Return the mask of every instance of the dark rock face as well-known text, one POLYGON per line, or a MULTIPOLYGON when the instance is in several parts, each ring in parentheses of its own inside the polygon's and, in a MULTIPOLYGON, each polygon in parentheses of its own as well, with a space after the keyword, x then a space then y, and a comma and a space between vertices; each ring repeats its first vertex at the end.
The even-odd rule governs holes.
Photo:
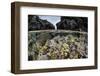
POLYGON ((66 30, 79 31, 87 32, 88 31, 88 27, 87 22, 88 24, 88 19, 85 17, 66 17, 62 16, 61 19, 61 21, 56 24, 58 30, 59 29, 66 30))
POLYGON ((28 30, 31 31, 38 30, 42 30, 55 29, 55 28, 52 23, 48 22, 47 20, 43 20, 38 17, 39 16, 33 15, 29 15, 28 18, 28 30))

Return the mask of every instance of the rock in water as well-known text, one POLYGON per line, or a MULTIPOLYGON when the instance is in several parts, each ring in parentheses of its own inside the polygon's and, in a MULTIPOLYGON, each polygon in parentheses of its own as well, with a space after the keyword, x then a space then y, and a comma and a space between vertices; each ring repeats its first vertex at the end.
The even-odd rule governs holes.
POLYGON ((55 29, 54 25, 51 23, 49 21, 40 19, 39 16, 33 15, 29 15, 28 18, 28 30, 31 31, 38 30, 42 30, 55 29))
POLYGON ((88 28, 87 24, 88 22, 87 18, 85 17, 68 17, 62 16, 60 22, 59 21, 56 25, 58 30, 59 29, 66 30, 79 31, 87 32, 88 28))

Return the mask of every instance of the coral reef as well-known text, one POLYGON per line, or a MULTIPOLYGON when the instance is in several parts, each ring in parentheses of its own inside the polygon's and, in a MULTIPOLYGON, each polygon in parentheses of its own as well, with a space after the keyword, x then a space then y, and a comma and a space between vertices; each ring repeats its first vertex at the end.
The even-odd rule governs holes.
POLYGON ((53 59, 51 60, 58 59, 79 59, 88 58, 88 18, 86 17, 68 17, 62 16, 61 15, 60 20, 55 26, 58 28, 56 29, 55 29, 54 24, 53 24, 47 20, 45 20, 38 18, 41 16, 33 15, 28 15, 28 59, 29 61, 34 60, 49 60, 53 59))
POLYGON ((76 59, 87 58, 88 53, 87 48, 88 44, 87 43, 87 33, 83 34, 85 33, 80 33, 74 32, 70 33, 70 31, 68 32, 63 31, 61 32, 43 32, 39 31, 41 32, 29 32, 28 36, 29 38, 28 40, 29 44, 28 42, 29 49, 28 47, 29 52, 28 56, 29 55, 28 59, 29 57, 29 60, 44 60, 59 59, 76 59))

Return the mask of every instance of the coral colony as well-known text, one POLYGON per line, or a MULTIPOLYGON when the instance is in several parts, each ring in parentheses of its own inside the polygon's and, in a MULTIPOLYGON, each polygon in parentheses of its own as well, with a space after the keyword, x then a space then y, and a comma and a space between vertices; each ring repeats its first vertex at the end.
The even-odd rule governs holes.
POLYGON ((79 59, 88 58, 88 23, 87 25, 88 21, 88 18, 86 17, 75 17, 61 16, 57 17, 53 16, 46 16, 41 17, 43 16, 32 15, 28 15, 28 59, 29 61, 36 60, 46 60, 63 59, 79 59), (55 22, 57 20, 58 21, 56 24, 52 23, 55 22), (54 21, 52 21, 54 19, 52 19, 53 17, 55 18, 54 21), (47 18, 48 19, 43 19, 43 18, 47 18), (50 19, 51 17, 51 21, 48 20, 50 20, 50 19), (56 30, 55 28, 56 26, 56 30), (60 19, 57 19, 58 18, 60 19))

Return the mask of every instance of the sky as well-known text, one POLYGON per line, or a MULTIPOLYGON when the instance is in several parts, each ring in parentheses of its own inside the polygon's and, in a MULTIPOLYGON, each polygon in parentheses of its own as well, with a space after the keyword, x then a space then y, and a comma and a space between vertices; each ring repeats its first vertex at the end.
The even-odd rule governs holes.
POLYGON ((45 15, 47 16, 39 16, 40 19, 46 20, 52 23, 55 27, 55 29, 57 29, 56 24, 57 23, 60 21, 60 16, 49 16, 45 15))

